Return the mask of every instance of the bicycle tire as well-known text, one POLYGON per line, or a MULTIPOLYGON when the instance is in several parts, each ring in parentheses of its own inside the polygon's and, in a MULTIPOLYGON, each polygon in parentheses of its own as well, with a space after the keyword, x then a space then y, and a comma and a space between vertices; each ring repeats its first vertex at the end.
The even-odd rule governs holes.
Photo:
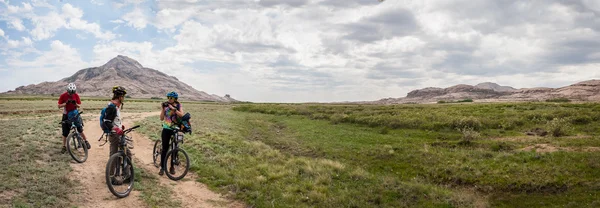
POLYGON ((88 151, 87 147, 83 141, 83 139, 79 136, 73 132, 72 132, 67 136, 66 141, 67 151, 76 162, 81 163, 85 162, 87 160, 88 156, 88 151), (84 151, 84 153, 83 157, 78 156, 75 152, 80 150, 80 149, 84 151))
MULTIPOLYGON (((134 174, 135 176, 133 165, 130 158, 126 156, 124 152, 117 152, 111 156, 107 163, 106 168, 105 174, 106 184, 112 194, 120 198, 127 197, 131 192, 133 188, 134 184, 134 174), (129 177, 129 183, 127 184, 127 188, 124 192, 120 192, 116 190, 113 184, 114 177, 111 173, 111 169, 112 165, 117 166, 122 172, 125 168, 120 162, 121 158, 124 158, 127 162, 127 164, 130 164, 129 169, 130 173, 129 177)), ((125 180, 127 179, 122 179, 125 180)))
POLYGON ((155 142, 153 150, 153 160, 154 166, 158 168, 160 167, 160 163, 162 147, 162 142, 160 139, 156 141, 155 142))
POLYGON ((170 179, 176 181, 182 179, 186 175, 189 170, 190 162, 189 157, 185 150, 177 148, 175 149, 169 150, 165 159, 165 162, 163 163, 164 167, 165 173, 170 179), (174 154, 172 153, 179 154, 177 153, 182 153, 185 158, 185 165, 183 174, 179 176, 176 176, 170 173, 169 169, 167 169, 168 165, 169 164, 170 164, 171 159, 174 154))

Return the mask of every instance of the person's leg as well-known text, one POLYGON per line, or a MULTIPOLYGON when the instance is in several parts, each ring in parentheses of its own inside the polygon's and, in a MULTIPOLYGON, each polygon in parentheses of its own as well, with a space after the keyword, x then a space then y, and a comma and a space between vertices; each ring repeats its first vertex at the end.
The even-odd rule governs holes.
POLYGON ((163 171, 164 173, 165 160, 167 152, 169 149, 169 145, 170 139, 172 132, 172 130, 167 129, 163 129, 161 135, 162 144, 161 157, 160 166, 160 170, 159 174, 162 175, 163 171))
POLYGON ((80 133, 81 134, 85 144, 87 147, 87 149, 91 149, 91 146, 89 142, 88 142, 86 137, 83 131, 83 127, 77 127, 77 129, 80 133))
MULTIPOLYGON (((62 131, 62 143, 63 141, 62 149, 62 153, 66 152, 66 137, 68 136, 70 128, 69 127, 68 123, 62 123, 61 127, 62 131)), ((67 120, 67 115, 65 114, 63 114, 61 122, 67 120)))
POLYGON ((111 156, 118 151, 118 148, 120 136, 116 134, 112 133, 111 133, 109 138, 110 146, 110 152, 109 157, 111 156))

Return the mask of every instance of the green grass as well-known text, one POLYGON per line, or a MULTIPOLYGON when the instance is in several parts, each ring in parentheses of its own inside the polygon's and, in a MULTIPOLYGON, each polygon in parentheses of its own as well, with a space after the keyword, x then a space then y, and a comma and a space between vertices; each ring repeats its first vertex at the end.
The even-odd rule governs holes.
MULTIPOLYGON (((596 134, 599 106, 595 104, 508 103, 502 104, 404 105, 394 106, 263 104, 239 104, 231 110, 228 106, 187 104, 186 110, 191 111, 195 134, 187 137, 184 146, 193 159, 192 170, 200 176, 200 181, 223 193, 229 193, 252 206, 263 207, 467 207, 479 206, 518 207, 522 206, 543 207, 587 207, 598 204, 600 165, 598 151, 581 151, 585 148, 600 147, 600 138, 596 134), (549 128, 557 124, 570 127, 564 134, 577 137, 554 136, 540 137, 526 136, 524 132, 536 127, 549 128), (544 153, 520 150, 538 144, 544 144, 569 150, 544 153), (461 128, 471 128, 481 135, 466 142, 461 128), (552 123, 555 118, 563 119, 563 123, 552 123), (403 125, 390 125, 390 122, 399 122, 403 125)), ((141 131, 157 139, 160 131, 158 117, 145 119, 146 128, 141 131)))
MULTIPOLYGON (((173 198, 173 190, 169 187, 162 186, 159 181, 158 177, 154 173, 150 173, 143 169, 135 167, 135 176, 136 182, 134 185, 134 190, 141 192, 140 196, 145 203, 150 207, 181 207, 181 201, 173 198)), ((136 160, 137 165, 142 163, 136 160)))
MULTIPOLYGON (((188 102, 183 105, 192 115, 193 135, 187 135, 183 147, 191 157, 191 174, 197 174, 199 180, 214 190, 240 200, 253 207, 528 207, 594 207, 600 205, 600 150, 600 103, 502 103, 488 104, 468 103, 441 105, 326 105, 304 104, 246 104, 224 105, 188 102), (550 133, 544 137, 528 136, 524 133, 534 128, 543 128, 550 133), (522 150, 538 145, 543 145, 561 150, 548 152, 522 150)), ((23 139, 11 138, 13 134, 19 135, 24 130, 11 130, 0 133, 1 137, 10 139, 0 144, 10 151, 1 154, 19 155, 15 158, 3 157, 3 164, 12 164, 17 160, 27 161, 59 150, 58 118, 13 121, 11 115, 0 115, 2 127, 37 125, 45 122, 44 131, 24 131, 32 137, 26 139, 46 145, 19 146, 15 144, 23 139), (34 148, 48 148, 41 156, 36 156, 34 148)), ((72 181, 57 184, 61 179, 53 178, 50 191, 19 185, 23 181, 15 174, 30 171, 11 166, 12 172, 1 172, 2 189, 15 196, 1 202, 16 206, 22 205, 52 207, 69 206, 68 200, 54 191, 63 188, 77 188, 77 183, 72 181), (26 194, 30 188, 49 197, 50 201, 26 194)), ((138 169, 136 175, 140 182, 135 188, 142 191, 142 199, 152 207, 178 207, 181 203, 168 198, 172 190, 156 187, 159 183, 153 175, 138 169)), ((161 127, 157 116, 142 120, 140 131, 155 140, 159 138, 161 127)), ((130 106, 135 111, 147 111, 158 110, 158 102, 132 102, 130 106)), ((30 177, 44 177, 60 163, 42 167, 30 177)), ((60 170, 68 172, 68 155, 59 155, 64 166, 60 170)), ((25 109, 45 109, 45 105, 29 103, 33 106, 25 109)), ((14 100, 0 100, 0 106, 14 100)), ((33 159, 37 166, 40 159, 33 159)))
POLYGON ((56 130, 58 120, 46 120, 42 119, 28 120, 16 120, 0 120, 0 135, 1 141, 0 163, 2 167, 0 171, 0 196, 0 205, 7 205, 15 207, 65 207, 72 204, 67 197, 72 194, 77 194, 80 188, 77 182, 67 177, 71 169, 69 165, 71 158, 66 154, 60 154, 61 143, 56 130))

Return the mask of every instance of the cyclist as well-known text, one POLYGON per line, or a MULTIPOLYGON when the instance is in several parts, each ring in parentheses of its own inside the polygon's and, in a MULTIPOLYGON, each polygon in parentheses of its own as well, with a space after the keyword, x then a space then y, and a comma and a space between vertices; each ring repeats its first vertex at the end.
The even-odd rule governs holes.
MULTIPOLYGON (((68 116, 69 112, 73 111, 81 107, 81 101, 79 96, 76 92, 76 85, 73 83, 69 83, 67 86, 67 90, 65 93, 61 94, 58 100, 58 109, 63 108, 62 117, 62 121, 68 120, 68 116)), ((67 151, 66 146, 66 138, 68 135, 70 130, 71 124, 63 121, 62 126, 62 132, 63 144, 61 152, 64 153, 67 151)), ((83 130, 82 126, 78 126, 77 129, 81 134, 83 138, 88 149, 92 148, 89 142, 88 142, 83 130)))
MULTIPOLYGON (((173 123, 178 123, 183 115, 183 110, 181 105, 178 101, 178 94, 174 91, 173 91, 166 94, 168 101, 161 104, 161 109, 160 120, 163 121, 162 124, 163 128, 161 136, 162 142, 161 161, 159 175, 163 175, 165 170, 163 169, 167 151, 168 151, 170 139, 173 133, 173 129, 171 127, 173 123)), ((171 166, 169 170, 171 174, 175 174, 174 166, 171 166)))
MULTIPOLYGON (((105 112, 105 116, 103 121, 105 126, 112 130, 109 138, 110 146, 110 152, 109 157, 118 151, 118 147, 120 138, 123 134, 124 127, 122 123, 122 119, 120 114, 120 110, 122 107, 125 97, 126 93, 126 89, 120 86, 116 86, 112 88, 113 96, 105 112), (110 103, 115 104, 110 106, 110 103)), ((126 153, 130 156, 130 152, 126 153)))
MULTIPOLYGON (((112 130, 109 137, 110 147, 110 151, 109 158, 118 151, 118 148, 121 136, 125 133, 123 133, 124 125, 123 127, 120 111, 122 108, 126 93, 126 89, 120 86, 116 86, 112 88, 113 96, 105 111, 103 123, 107 128, 112 130), (109 105, 112 103, 114 105, 109 105)), ((120 185, 124 183, 128 183, 129 177, 124 181, 113 180, 113 185, 120 185)), ((131 158, 131 152, 127 150, 126 154, 131 158)), ((129 168, 124 169, 129 171, 129 168)))

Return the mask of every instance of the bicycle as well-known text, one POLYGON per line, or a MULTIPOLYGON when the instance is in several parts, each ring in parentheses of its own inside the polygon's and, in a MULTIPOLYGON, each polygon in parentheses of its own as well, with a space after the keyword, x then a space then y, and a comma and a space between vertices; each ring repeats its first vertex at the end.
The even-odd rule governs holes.
MULTIPOLYGON (((190 162, 187 152, 183 149, 179 148, 179 144, 184 142, 184 135, 180 128, 176 126, 171 126, 173 133, 170 138, 170 144, 169 150, 166 155, 165 161, 170 161, 171 167, 167 170, 167 162, 164 162, 162 169, 165 170, 166 175, 172 180, 176 181, 182 179, 186 175, 189 170, 190 162), (182 163, 181 157, 185 158, 185 162, 182 163), (176 173, 183 173, 177 177, 176 173)), ((155 166, 158 167, 160 166, 160 162, 162 149, 162 139, 160 139, 155 142, 153 150, 153 161, 155 166)))
MULTIPOLYGON (((106 166, 106 183, 111 193, 117 197, 122 198, 128 196, 133 188, 134 182, 134 169, 131 156, 130 158, 126 153, 129 152, 128 142, 133 141, 127 134, 141 126, 137 125, 129 129, 124 130, 119 142, 118 151, 110 156, 106 166), (125 190, 121 190, 122 187, 125 190)), ((108 135, 106 138, 108 139, 108 135)))
MULTIPOLYGON (((80 115, 84 112, 80 112, 71 119, 59 122, 60 124, 71 123, 70 132, 66 138, 66 144, 67 150, 73 159, 79 163, 82 163, 86 161, 88 157, 88 149, 86 144, 77 128, 78 127, 74 124, 80 119, 80 115)), ((81 122, 82 129, 84 125, 83 122, 81 122)))

